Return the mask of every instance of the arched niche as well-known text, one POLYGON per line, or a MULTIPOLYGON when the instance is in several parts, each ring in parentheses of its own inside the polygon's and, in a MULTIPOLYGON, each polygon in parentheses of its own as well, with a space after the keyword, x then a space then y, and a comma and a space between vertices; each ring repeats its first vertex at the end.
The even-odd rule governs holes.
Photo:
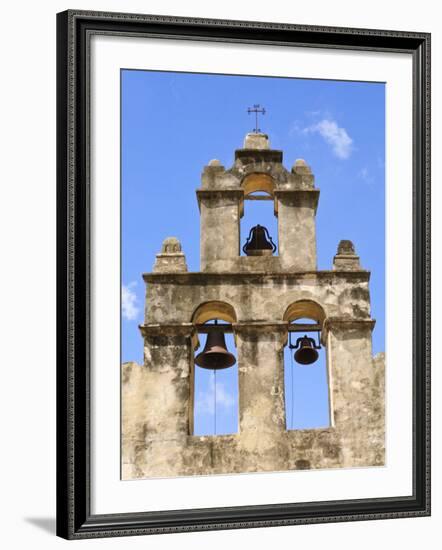
POLYGON ((273 178, 269 174, 261 173, 253 173, 246 175, 242 182, 242 187, 244 191, 245 196, 258 191, 265 192, 273 197, 274 193, 275 184, 273 178))
POLYGON ((241 223, 240 227, 241 243, 241 249, 245 242, 245 239, 249 233, 250 229, 258 223, 266 227, 275 242, 278 237, 277 207, 278 203, 274 197, 276 186, 275 180, 273 176, 267 173, 261 172, 251 172, 244 176, 241 182, 241 187, 244 192, 244 199, 241 203, 240 208, 240 213, 241 223), (264 199, 266 203, 261 202, 264 199), (247 206, 244 205, 247 201, 247 206), (273 207, 269 206, 273 204, 273 207))
MULTIPOLYGON (((234 308, 228 303, 221 301, 210 301, 199 305, 194 312, 192 316, 191 321, 194 325, 203 324, 210 320, 218 319, 226 322, 232 324, 237 322, 237 317, 234 308)), ((197 332, 195 332, 192 341, 194 350, 198 349, 200 344, 197 332)))
MULTIPOLYGON (((220 395, 224 395, 224 399, 217 403, 218 414, 225 422, 227 418, 231 428, 226 432, 220 433, 237 433, 237 429, 231 426, 238 426, 238 375, 237 364, 227 369, 220 370, 218 374, 218 383, 216 379, 216 374, 214 370, 214 387, 218 387, 217 391, 221 391, 220 395), (226 402, 225 395, 226 377, 230 378, 229 387, 230 391, 228 395, 231 400, 230 404, 226 402)), ((208 413, 202 414, 196 406, 201 400, 196 398, 202 393, 197 389, 206 383, 203 402, 207 404, 207 375, 210 371, 203 369, 196 369, 193 360, 191 366, 191 378, 189 420, 190 434, 200 435, 214 435, 214 433, 198 431, 198 424, 201 428, 201 419, 208 413)), ((234 307, 224 301, 209 301, 199 305, 192 314, 191 321, 194 325, 201 325, 213 320, 217 320, 232 324, 237 323, 237 316, 234 307)), ((225 334, 228 349, 234 353, 235 339, 231 334, 225 334)), ((195 330, 192 342, 195 351, 200 347, 198 332, 195 330)))
POLYGON ((299 300, 289 305, 284 313, 283 320, 289 323, 304 318, 308 318, 316 321, 322 327, 326 316, 323 307, 313 300, 299 300))
POLYGON ((228 303, 221 301, 210 301, 199 305, 193 313, 191 321, 194 324, 202 324, 213 319, 219 319, 229 323, 235 323, 237 320, 236 313, 233 307, 228 303))
MULTIPOLYGON (((294 350, 289 348, 289 339, 288 337, 284 349, 284 371, 287 430, 323 428, 329 427, 331 423, 330 398, 330 378, 327 351, 323 343, 317 361, 311 365, 299 365, 293 360, 294 350)), ((316 341, 317 328, 322 330, 326 315, 322 306, 313 300, 305 299, 291 303, 284 312, 283 319, 287 323, 302 326, 302 331, 291 333, 293 345, 297 338, 305 334, 316 341), (308 331, 308 321, 313 321, 313 332, 308 331)))

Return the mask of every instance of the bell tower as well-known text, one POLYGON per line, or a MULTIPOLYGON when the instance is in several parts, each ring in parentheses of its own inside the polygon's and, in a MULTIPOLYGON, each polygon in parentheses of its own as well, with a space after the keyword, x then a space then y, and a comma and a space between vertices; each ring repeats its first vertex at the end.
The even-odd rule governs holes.
POLYGON ((268 136, 257 130, 245 136, 243 147, 235 150, 233 166, 226 168, 217 160, 212 160, 204 167, 196 196, 200 219, 200 272, 189 272, 179 239, 169 237, 164 242, 151 273, 142 274, 146 285, 145 321, 140 329, 144 344, 144 365, 123 364, 123 411, 122 420, 123 478, 290 470, 316 468, 375 466, 384 464, 384 357, 382 353, 373 358, 371 342, 375 321, 370 317, 369 272, 362 268, 352 241, 341 240, 329 270, 317 270, 316 217, 320 193, 311 169, 303 159, 296 160, 289 171, 284 165, 282 151, 271 148, 268 136), (330 427, 302 430, 287 430, 284 393, 284 349, 290 342, 289 333, 299 332, 297 357, 306 368, 319 355, 296 321, 305 318, 312 319, 326 351, 330 410, 330 427), (237 352, 239 397, 239 424, 237 434, 197 436, 193 434, 193 412, 195 364, 205 368, 229 368, 235 359, 225 348, 224 332, 233 333, 237 352), (248 200, 272 201, 278 229, 277 248, 265 226, 256 225, 248 236, 240 234, 240 221, 248 200), (200 350, 200 336, 212 333, 204 349, 200 350), (222 325, 206 325, 209 320, 222 320, 222 325))
POLYGON ((244 270, 252 266, 260 266, 263 262, 243 258, 240 254, 240 219, 244 213, 244 201, 253 200, 253 193, 260 191, 268 194, 267 199, 273 201, 275 215, 278 221, 278 230, 279 252, 272 262, 274 270, 282 270, 315 271, 317 266, 316 251, 316 232, 315 219, 319 196, 319 190, 314 187, 314 177, 308 165, 300 158, 295 162, 290 172, 283 167, 283 151, 271 149, 268 136, 260 133, 248 133, 245 138, 243 148, 235 150, 235 164, 228 170, 217 160, 212 160, 203 170, 201 187, 197 191, 200 214, 200 235, 201 271, 226 271, 230 269, 244 270))

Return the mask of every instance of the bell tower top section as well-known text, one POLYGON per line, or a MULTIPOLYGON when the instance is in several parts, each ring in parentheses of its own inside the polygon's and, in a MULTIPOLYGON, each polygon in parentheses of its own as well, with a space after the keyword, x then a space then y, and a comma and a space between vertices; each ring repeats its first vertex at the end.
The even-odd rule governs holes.
POLYGON ((314 184, 314 176, 310 168, 303 159, 297 159, 289 171, 283 164, 283 151, 272 148, 267 134, 257 131, 246 134, 242 148, 235 150, 233 165, 228 170, 216 159, 210 161, 203 171, 201 181, 201 187, 196 190, 200 212, 200 243, 201 271, 219 272, 230 271, 316 271, 316 242, 315 219, 319 193, 314 184), (246 236, 240 234, 240 220, 244 213, 245 205, 248 200, 268 200, 273 202, 273 212, 278 220, 278 248, 272 256, 255 254, 253 259, 240 255, 246 236), (256 198, 257 191, 261 195, 256 198))

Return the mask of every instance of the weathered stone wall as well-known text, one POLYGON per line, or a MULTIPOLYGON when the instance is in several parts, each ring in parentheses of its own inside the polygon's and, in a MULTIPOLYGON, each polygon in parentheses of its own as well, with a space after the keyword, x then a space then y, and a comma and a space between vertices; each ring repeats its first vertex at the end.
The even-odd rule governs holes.
POLYGON ((278 205, 278 231, 279 253, 282 269, 294 271, 313 271, 317 269, 316 237, 315 220, 319 191, 315 190, 280 190, 275 192, 278 205))
MULTIPOLYGON (((275 395, 274 379, 268 380, 270 387, 264 385, 262 392, 253 393, 256 388, 252 380, 253 367, 240 367, 240 406, 245 407, 239 432, 231 435, 199 436, 178 432, 167 437, 150 420, 158 414, 158 403, 152 394, 163 395, 163 403, 167 401, 167 391, 162 380, 149 376, 149 365, 141 366, 134 363, 124 363, 123 368, 123 459, 122 478, 127 479, 189 475, 197 475, 335 468, 343 467, 380 466, 384 464, 384 354, 378 354, 369 364, 374 377, 372 386, 361 391, 367 402, 362 415, 354 407, 352 416, 343 417, 331 427, 323 428, 285 431, 282 422, 283 390, 273 406, 276 414, 266 415, 260 414, 261 395, 269 402, 275 395), (242 384, 241 376, 249 377, 250 385, 242 384), (253 392, 248 395, 244 395, 248 388, 253 392), (246 411, 254 413, 255 421, 246 411)), ((279 392, 284 386, 276 384, 279 392)), ((276 383, 282 379, 276 376, 276 383)))
POLYGON ((284 469, 286 462, 285 444, 282 439, 286 424, 284 394, 283 346, 287 336, 287 324, 281 322, 244 325, 235 324, 235 329, 238 359, 239 391, 239 431, 240 435, 237 439, 236 452, 245 471, 274 470, 284 469))
POLYGON ((225 262, 238 257, 240 253, 239 231, 240 201, 241 192, 220 190, 218 191, 199 191, 198 196, 200 212, 200 247, 201 271, 212 270, 228 266, 225 262))
MULTIPOLYGON (((145 324, 191 323, 193 313, 200 304, 216 300, 226 302, 234 308, 238 321, 281 321, 288 306, 294 302, 301 300, 311 300, 321 305, 327 317, 349 317, 355 319, 370 319, 369 271, 330 271, 287 273, 256 273, 241 272, 204 274, 200 273, 153 273, 144 275, 146 286, 145 324)), ((263 272, 267 261, 274 258, 260 257, 263 272)), ((253 258, 243 258, 249 260, 253 258)))
POLYGON ((375 322, 371 319, 368 285, 369 273, 365 271, 334 272, 205 274, 197 273, 155 273, 146 275, 147 303, 145 324, 141 327, 145 348, 145 365, 141 366, 131 363, 123 366, 123 479, 148 477, 319 468, 383 465, 384 461, 384 369, 383 354, 372 359, 371 334, 375 322), (192 321, 197 306, 216 300, 232 305, 236 315, 234 326, 238 357, 239 393, 239 433, 222 436, 192 436, 193 400, 193 358, 196 333, 192 321), (326 347, 330 386, 331 427, 327 428, 286 431, 283 350, 287 342, 288 319, 284 316, 291 304, 312 299, 324 313, 322 339, 326 347))
POLYGON ((192 396, 192 381, 191 370, 193 363, 193 349, 188 335, 190 330, 185 327, 174 327, 173 330, 144 330, 145 367, 141 367, 135 363, 127 363, 123 369, 122 384, 123 389, 122 402, 123 407, 122 422, 122 446, 123 478, 128 479, 147 475, 154 476, 164 476, 166 472, 182 469, 183 453, 183 446, 190 431, 192 396))
POLYGON ((384 458, 383 423, 384 406, 380 388, 382 376, 379 372, 379 366, 372 361, 371 334, 374 322, 336 319, 326 319, 323 335, 327 342, 328 365, 330 376, 330 387, 331 419, 332 426, 340 427, 342 452, 341 461, 343 467, 362 466, 369 464, 383 464, 384 458))

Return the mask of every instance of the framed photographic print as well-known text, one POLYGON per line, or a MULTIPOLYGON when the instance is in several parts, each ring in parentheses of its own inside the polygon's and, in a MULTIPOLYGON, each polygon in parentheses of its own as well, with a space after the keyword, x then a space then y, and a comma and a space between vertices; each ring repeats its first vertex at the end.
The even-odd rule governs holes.
POLYGON ((430 514, 430 126, 430 35, 421 33, 74 11, 57 14, 58 232, 57 534, 67 539, 420 516, 430 514))

